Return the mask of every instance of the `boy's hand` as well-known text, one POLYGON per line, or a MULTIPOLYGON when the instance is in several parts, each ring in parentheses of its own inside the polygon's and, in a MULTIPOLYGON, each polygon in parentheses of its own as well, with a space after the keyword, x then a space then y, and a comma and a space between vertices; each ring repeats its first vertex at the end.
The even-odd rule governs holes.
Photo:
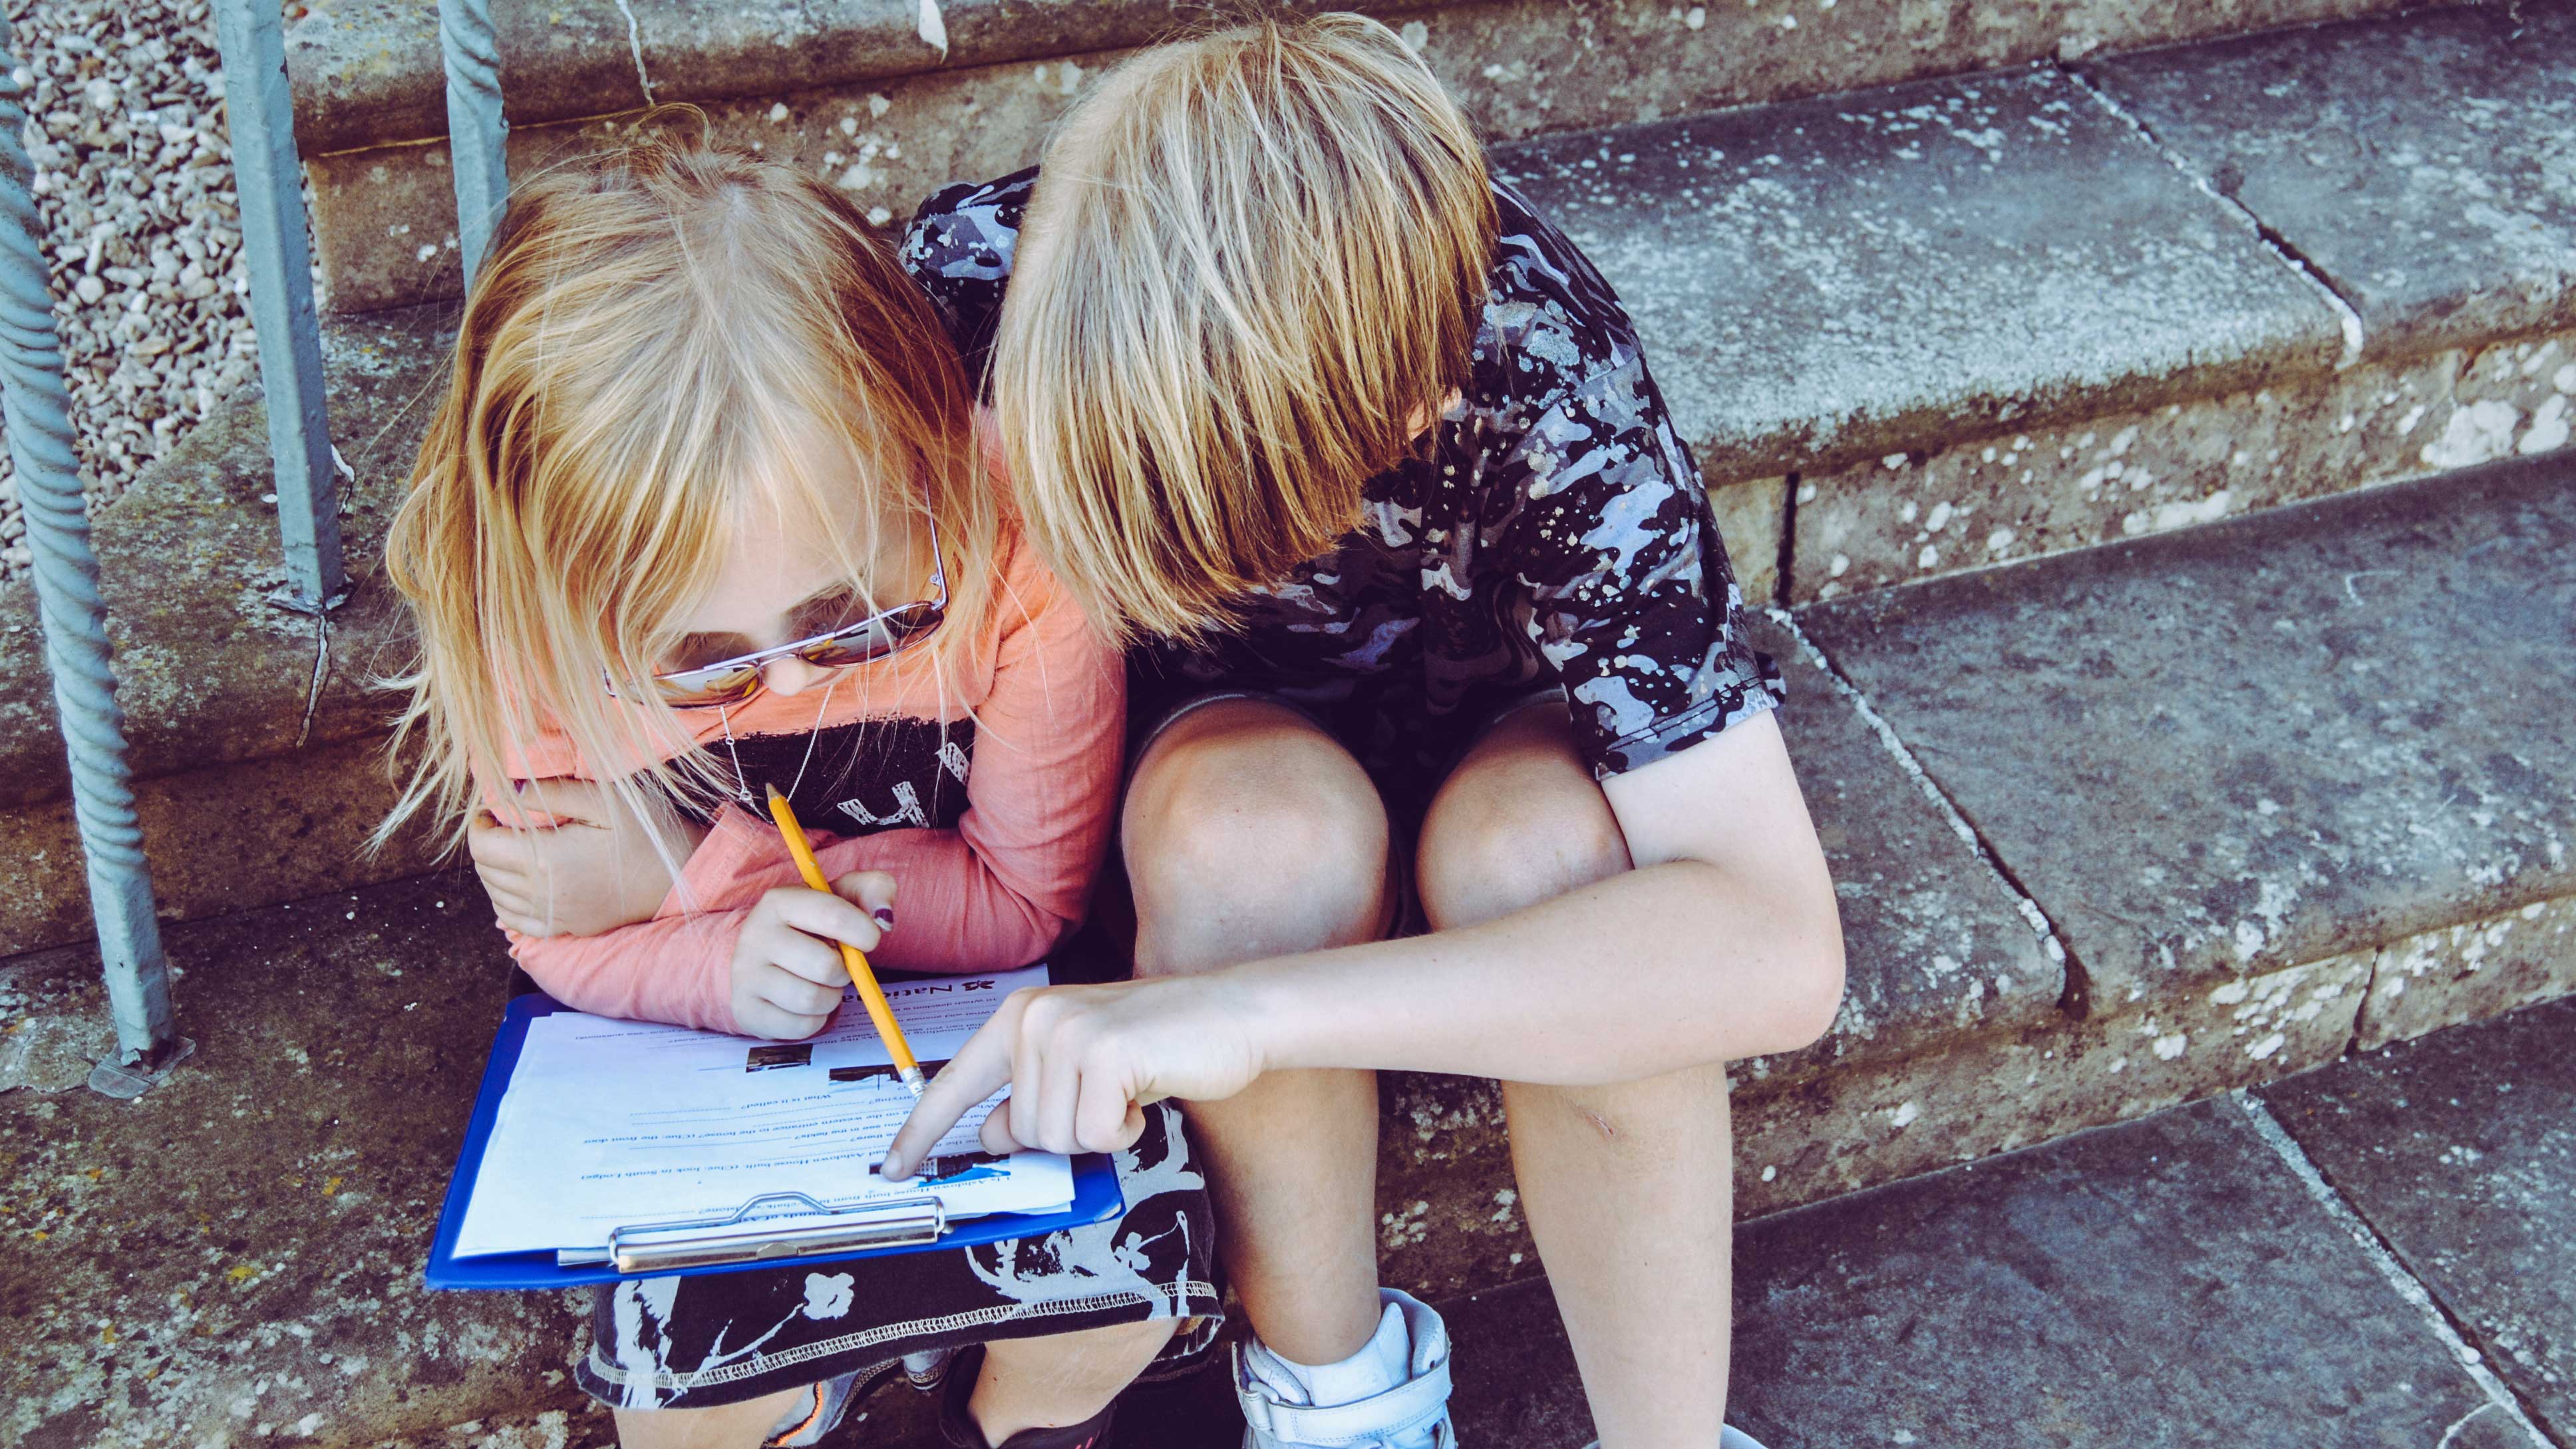
POLYGON ((1168 1097, 1216 1101, 1241 1091, 1264 1070, 1261 1049, 1250 1021, 1220 977, 1189 977, 1100 985, 1035 988, 1014 992, 933 1080, 889 1150, 879 1174, 890 1181, 907 1176, 965 1113, 1006 1085, 1012 1094, 986 1120, 980 1134, 985 1149, 1003 1154, 1024 1147, 1067 1153, 1117 1150, 1133 1144, 1143 1130, 1142 1106, 1168 1097))
POLYGON ((799 886, 770 889, 750 911, 737 938, 731 965, 731 1004, 737 1028, 744 1034, 775 1039, 800 1039, 824 1027, 850 981, 836 943, 845 941, 864 952, 875 949, 892 923, 896 881, 883 871, 849 873, 833 881, 834 895, 799 886))
POLYGON ((502 924, 523 936, 597 935, 624 925, 653 918, 673 882, 672 863, 685 863, 707 831, 675 814, 652 822, 641 819, 611 788, 572 778, 528 781, 518 793, 524 818, 479 810, 467 832, 467 847, 502 924))

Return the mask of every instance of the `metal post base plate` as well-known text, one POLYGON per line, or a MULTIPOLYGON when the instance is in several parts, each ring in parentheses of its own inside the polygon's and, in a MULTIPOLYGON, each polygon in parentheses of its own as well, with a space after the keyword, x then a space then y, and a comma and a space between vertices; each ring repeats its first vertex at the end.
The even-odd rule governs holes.
POLYGON ((345 604, 354 592, 354 587, 342 589, 317 605, 311 596, 297 592, 290 587, 281 587, 270 592, 266 598, 271 605, 286 611, 308 616, 327 614, 345 604))
POLYGON ((125 1100, 137 1097, 164 1081, 178 1065, 194 1053, 193 1039, 179 1037, 158 1060, 128 1066, 109 1060, 99 1062, 88 1077, 88 1087, 110 1098, 125 1100))

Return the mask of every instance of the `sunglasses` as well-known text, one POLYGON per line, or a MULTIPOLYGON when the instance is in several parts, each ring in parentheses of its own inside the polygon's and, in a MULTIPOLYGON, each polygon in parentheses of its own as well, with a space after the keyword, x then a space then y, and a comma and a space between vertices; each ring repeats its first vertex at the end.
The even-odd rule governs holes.
MULTIPOLYGON (((655 675, 650 682, 656 695, 672 708, 702 708, 743 703, 762 693, 765 666, 791 656, 817 668, 836 669, 866 664, 896 653, 935 633, 944 620, 949 598, 935 513, 929 522, 933 555, 932 598, 884 610, 821 634, 704 665, 655 675)), ((613 698, 618 692, 612 679, 607 689, 613 698)))

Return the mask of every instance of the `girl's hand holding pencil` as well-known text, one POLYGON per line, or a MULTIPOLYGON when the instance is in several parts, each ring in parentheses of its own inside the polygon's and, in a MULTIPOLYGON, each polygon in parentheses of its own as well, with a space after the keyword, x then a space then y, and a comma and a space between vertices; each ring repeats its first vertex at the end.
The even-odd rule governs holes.
POLYGON ((849 981, 837 943, 845 941, 863 951, 875 949, 893 920, 895 878, 873 871, 849 874, 832 881, 829 893, 800 886, 771 889, 752 907, 737 938, 731 965, 731 1004, 737 1027, 746 1035, 789 1040, 810 1036, 824 1027, 849 981))
MULTIPOLYGON (((923 1095, 926 1082, 864 952, 876 944, 873 938, 863 945, 847 934, 836 937, 836 949, 841 967, 865 1009, 902 1082, 916 1099, 923 1095)), ((773 785, 766 789, 766 806, 807 887, 819 895, 830 889, 810 843, 787 797, 773 785)), ((879 924, 891 926, 890 901, 886 908, 872 913, 879 924)))

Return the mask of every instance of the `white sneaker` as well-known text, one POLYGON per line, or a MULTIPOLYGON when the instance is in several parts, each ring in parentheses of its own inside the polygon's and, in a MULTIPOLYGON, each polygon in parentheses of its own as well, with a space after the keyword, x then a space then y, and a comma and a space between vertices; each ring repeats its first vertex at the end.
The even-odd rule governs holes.
POLYGON ((1382 1315, 1378 1335, 1364 1355, 1402 1334, 1405 1381, 1355 1401, 1327 1406, 1314 1406, 1305 1377, 1255 1338, 1236 1347, 1233 1367, 1237 1394, 1247 1426, 1243 1449, 1456 1449, 1456 1436, 1446 1405, 1451 1391, 1449 1341, 1440 1315, 1406 1293, 1380 1288, 1382 1315))

